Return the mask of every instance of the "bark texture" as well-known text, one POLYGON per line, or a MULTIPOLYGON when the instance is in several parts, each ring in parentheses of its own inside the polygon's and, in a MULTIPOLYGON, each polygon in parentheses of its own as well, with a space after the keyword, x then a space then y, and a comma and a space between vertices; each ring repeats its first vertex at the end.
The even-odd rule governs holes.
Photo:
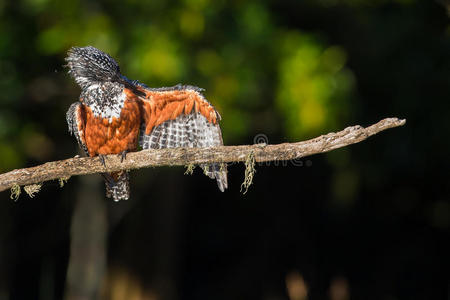
POLYGON ((387 118, 365 128, 358 125, 348 127, 341 131, 329 133, 309 140, 293 143, 285 143, 272 145, 262 144, 231 146, 224 146, 208 148, 177 148, 154 150, 144 150, 127 154, 126 159, 122 162, 118 155, 109 155, 105 157, 106 167, 102 165, 98 158, 76 157, 64 160, 50 162, 33 167, 14 170, 0 175, 0 192, 12 188, 13 193, 18 187, 41 183, 51 180, 59 180, 63 182, 72 176, 106 172, 116 172, 122 170, 129 170, 147 167, 170 166, 185 166, 216 162, 246 162, 250 155, 257 162, 291 160, 326 152, 360 142, 384 130, 404 125, 407 120, 395 118, 387 118))

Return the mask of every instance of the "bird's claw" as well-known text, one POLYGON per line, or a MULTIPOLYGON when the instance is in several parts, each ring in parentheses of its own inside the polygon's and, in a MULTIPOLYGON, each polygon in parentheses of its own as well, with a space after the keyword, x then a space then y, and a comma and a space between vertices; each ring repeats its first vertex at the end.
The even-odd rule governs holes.
POLYGON ((125 150, 121 152, 117 155, 121 158, 121 164, 126 158, 126 156, 128 152, 129 151, 125 150))
POLYGON ((105 155, 99 154, 98 156, 100 161, 102 165, 106 168, 105 157, 105 155))

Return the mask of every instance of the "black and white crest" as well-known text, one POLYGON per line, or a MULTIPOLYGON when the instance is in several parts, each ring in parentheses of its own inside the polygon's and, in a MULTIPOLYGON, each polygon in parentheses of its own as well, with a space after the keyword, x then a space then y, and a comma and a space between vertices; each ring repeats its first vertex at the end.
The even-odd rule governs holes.
POLYGON ((120 69, 116 61, 109 55, 91 46, 82 48, 76 47, 70 49, 66 59, 69 69, 69 73, 82 88, 80 99, 84 104, 90 107, 96 117, 106 118, 111 122, 113 117, 119 118, 126 98, 123 92, 124 86, 124 81, 123 77, 120 73, 120 69))
POLYGON ((95 83, 110 81, 117 81, 120 77, 120 69, 116 61, 112 57, 96 48, 90 46, 81 48, 77 47, 70 48, 66 59, 70 74, 80 86, 83 89, 95 83))

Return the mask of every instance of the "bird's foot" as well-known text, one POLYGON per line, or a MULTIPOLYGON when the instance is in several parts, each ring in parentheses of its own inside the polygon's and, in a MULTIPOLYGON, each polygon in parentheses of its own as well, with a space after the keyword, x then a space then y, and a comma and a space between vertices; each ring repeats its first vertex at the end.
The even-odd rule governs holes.
POLYGON ((98 154, 99 159, 103 166, 106 168, 105 158, 106 156, 102 154, 98 154))
POLYGON ((126 158, 126 156, 128 152, 129 151, 125 150, 121 152, 117 155, 121 158, 121 164, 126 158))

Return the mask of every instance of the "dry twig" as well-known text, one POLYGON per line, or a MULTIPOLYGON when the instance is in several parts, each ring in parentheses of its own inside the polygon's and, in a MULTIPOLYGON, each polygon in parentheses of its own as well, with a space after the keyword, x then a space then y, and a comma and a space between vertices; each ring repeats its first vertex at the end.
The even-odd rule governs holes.
POLYGON ((40 184, 44 181, 65 179, 75 175, 81 175, 104 172, 113 172, 121 170, 128 170, 146 167, 169 166, 185 166, 216 162, 245 162, 251 154, 256 162, 290 160, 325 152, 363 141, 367 138, 384 130, 404 125, 406 121, 395 118, 386 118, 377 123, 365 128, 358 125, 349 127, 337 133, 329 133, 310 140, 293 143, 287 143, 272 145, 259 144, 253 145, 225 146, 210 148, 178 148, 155 150, 145 150, 127 154, 126 160, 121 163, 120 158, 116 155, 107 155, 106 160, 106 169, 101 163, 98 158, 76 157, 64 160, 50 162, 34 167, 14 170, 0 175, 0 191, 23 185, 40 184))

